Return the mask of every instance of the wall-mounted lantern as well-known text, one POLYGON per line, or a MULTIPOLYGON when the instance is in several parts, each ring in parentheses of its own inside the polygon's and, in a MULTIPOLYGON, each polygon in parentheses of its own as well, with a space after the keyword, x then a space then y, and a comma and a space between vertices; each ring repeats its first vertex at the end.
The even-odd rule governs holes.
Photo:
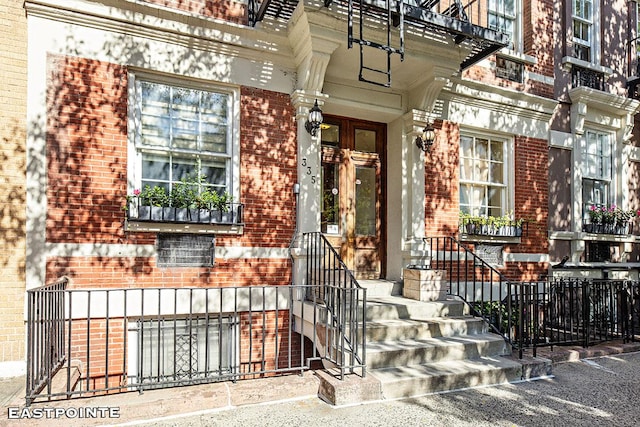
POLYGON ((305 124, 305 128, 310 135, 314 137, 317 135, 317 132, 323 122, 322 110, 319 108, 317 98, 314 103, 314 106, 310 109, 309 113, 308 118, 305 124))
POLYGON ((427 124, 423 130, 421 134, 416 137, 415 142, 417 147, 424 152, 430 152, 431 146, 433 145, 435 138, 435 130, 431 124, 427 124))

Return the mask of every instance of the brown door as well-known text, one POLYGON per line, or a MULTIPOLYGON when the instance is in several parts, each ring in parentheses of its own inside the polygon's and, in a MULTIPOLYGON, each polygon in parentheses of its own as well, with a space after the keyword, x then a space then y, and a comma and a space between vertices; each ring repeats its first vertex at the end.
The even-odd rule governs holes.
POLYGON ((384 276, 383 270, 385 254, 384 229, 383 222, 384 191, 383 187, 386 126, 378 123, 358 121, 334 117, 326 117, 322 130, 322 223, 321 230, 340 254, 348 268, 352 270, 358 279, 376 279, 384 276))

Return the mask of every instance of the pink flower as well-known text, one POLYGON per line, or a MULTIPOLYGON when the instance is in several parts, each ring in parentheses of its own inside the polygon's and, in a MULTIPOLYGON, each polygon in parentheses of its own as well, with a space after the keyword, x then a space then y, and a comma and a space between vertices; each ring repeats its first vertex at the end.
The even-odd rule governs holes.
POLYGON ((590 210, 592 211, 596 211, 597 209, 598 208, 594 205, 591 205, 590 210))
POLYGON ((133 191, 133 195, 135 196, 139 196, 141 192, 141 190, 140 189, 136 189, 133 191))

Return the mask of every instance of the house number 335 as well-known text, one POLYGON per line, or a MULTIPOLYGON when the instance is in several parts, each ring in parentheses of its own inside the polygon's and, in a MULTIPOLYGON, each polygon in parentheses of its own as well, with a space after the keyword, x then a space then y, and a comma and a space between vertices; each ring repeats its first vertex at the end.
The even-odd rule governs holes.
POLYGON ((316 175, 314 175, 312 171, 312 167, 308 165, 307 157, 303 157, 301 160, 301 165, 305 171, 306 175, 310 176, 312 184, 316 184, 316 175))

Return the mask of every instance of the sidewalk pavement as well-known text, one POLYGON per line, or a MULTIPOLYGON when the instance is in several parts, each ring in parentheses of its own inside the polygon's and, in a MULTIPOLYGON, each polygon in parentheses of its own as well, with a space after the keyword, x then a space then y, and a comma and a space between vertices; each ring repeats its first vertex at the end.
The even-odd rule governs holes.
MULTIPOLYGON (((155 421, 168 421, 188 415, 212 413, 249 405, 259 405, 291 400, 316 399, 320 382, 318 377, 312 370, 301 375, 295 374, 286 376, 217 383, 137 392, 121 393, 104 396, 38 403, 32 404, 24 414, 25 377, 0 379, 0 402, 2 406, 0 417, 0 426, 56 426, 137 425, 150 425, 155 421), (37 415, 36 410, 64 413, 61 418, 53 419, 44 417, 37 419, 9 419, 9 414, 37 415), (102 418, 77 418, 78 413, 88 408, 104 410, 102 418), (118 415, 112 418, 108 415, 118 415)), ((576 361, 580 359, 640 351, 640 343, 609 342, 585 349, 581 347, 545 347, 537 349, 537 357, 550 359, 553 364, 576 361)), ((526 356, 531 358, 532 352, 528 349, 526 356)))

